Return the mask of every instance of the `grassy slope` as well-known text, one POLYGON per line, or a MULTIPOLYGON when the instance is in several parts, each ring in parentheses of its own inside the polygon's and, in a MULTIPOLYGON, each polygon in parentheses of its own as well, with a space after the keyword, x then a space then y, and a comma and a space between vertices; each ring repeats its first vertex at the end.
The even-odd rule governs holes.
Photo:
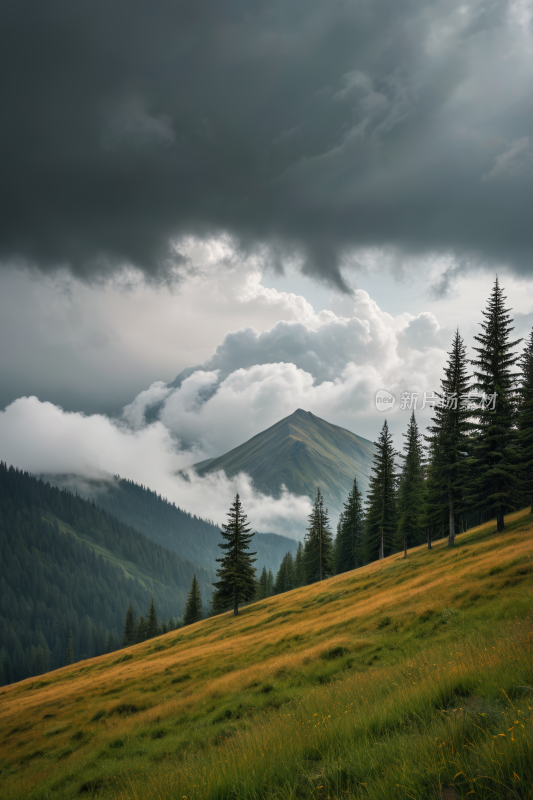
POLYGON ((294 494, 309 494, 309 487, 320 487, 329 508, 338 512, 352 487, 355 474, 363 491, 366 491, 374 447, 372 443, 338 426, 333 425, 299 408, 296 412, 224 455, 214 459, 206 466, 197 469, 200 475, 223 469, 229 477, 243 471, 251 476, 257 488, 267 494, 278 494, 282 483, 294 494))
POLYGON ((423 548, 410 551, 408 560, 395 556, 347 574, 246 607, 238 618, 226 614, 117 653, 77 664, 0 690, 0 795, 4 798, 70 798, 96 791, 99 797, 175 798, 290 798, 294 797, 449 798, 466 796, 533 798, 533 690, 533 667, 532 571, 533 520, 522 512, 507 519, 506 533, 498 535, 492 522, 460 536, 453 551, 440 542, 429 552, 423 548))

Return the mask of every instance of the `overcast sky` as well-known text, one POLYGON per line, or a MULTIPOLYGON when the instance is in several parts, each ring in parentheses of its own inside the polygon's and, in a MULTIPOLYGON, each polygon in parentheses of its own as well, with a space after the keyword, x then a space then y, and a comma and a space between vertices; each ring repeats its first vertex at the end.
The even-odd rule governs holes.
MULTIPOLYGON (((220 454, 300 407, 374 440, 383 421, 373 405, 374 391, 435 391, 456 325, 470 345, 497 271, 514 312, 518 335, 528 335, 533 324, 533 125, 533 38, 531 2, 419 0, 245 2, 241 0, 68 3, 6 0, 0 12, 2 207, 0 218, 0 440, 0 458, 36 472, 119 473, 154 487, 201 515, 221 520, 236 485, 177 483, 172 473, 200 458, 220 454)), ((275 510, 242 484, 263 525, 304 514, 303 502, 286 497, 275 510)), ((400 447, 406 416, 396 409, 389 419, 400 447)))

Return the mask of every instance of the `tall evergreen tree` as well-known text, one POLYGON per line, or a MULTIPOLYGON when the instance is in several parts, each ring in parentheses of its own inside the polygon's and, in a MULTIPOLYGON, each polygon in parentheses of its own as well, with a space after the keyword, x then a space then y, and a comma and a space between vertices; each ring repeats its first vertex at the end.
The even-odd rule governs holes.
POLYGON ((342 530, 344 513, 345 512, 341 511, 337 524, 336 536, 333 545, 333 553, 334 575, 338 574, 343 571, 340 567, 340 552, 341 548, 342 530))
POLYGON ((440 401, 436 406, 428 436, 430 467, 428 473, 428 524, 441 522, 446 513, 448 530, 448 545, 453 546, 455 540, 456 516, 465 504, 464 492, 466 463, 469 446, 469 434, 472 428, 470 420, 472 412, 469 408, 467 397, 470 390, 465 344, 457 329, 454 337, 448 360, 441 383, 440 401))
POLYGON ((253 565, 255 552, 249 553, 249 545, 254 533, 250 534, 251 528, 247 526, 247 517, 243 512, 238 492, 228 514, 228 522, 223 525, 222 537, 225 541, 219 545, 225 552, 224 558, 216 559, 221 565, 217 571, 218 581, 214 583, 213 606, 214 610, 222 610, 233 604, 234 615, 238 614, 239 603, 251 600, 255 593, 255 569, 253 565))
POLYGON ((130 605, 127 610, 124 627, 124 632, 123 636, 122 645, 125 647, 132 645, 135 641, 135 625, 134 614, 132 606, 130 605))
POLYGON ((136 633, 135 638, 136 643, 145 641, 148 637, 148 627, 147 622, 141 613, 136 629, 136 633))
POLYGON ((393 552, 394 542, 397 526, 397 514, 396 491, 398 478, 394 460, 397 455, 393 447, 393 442, 386 419, 377 442, 369 482, 369 489, 367 499, 367 509, 364 546, 365 558, 367 562, 384 558, 393 552))
POLYGON ((518 453, 521 472, 521 491, 523 502, 531 506, 531 513, 533 513, 533 330, 520 359, 521 374, 518 420, 518 453))
POLYGON ((267 575, 267 592, 266 596, 268 597, 272 596, 273 592, 274 580, 273 574, 271 569, 269 568, 267 575))
POLYGON ((152 638, 158 635, 159 629, 158 620, 153 597, 152 597, 149 610, 147 624, 147 638, 152 638))
POLYGON ((356 477, 354 477, 353 486, 345 503, 339 521, 339 526, 336 544, 336 574, 352 570, 363 564, 363 555, 362 550, 365 520, 364 516, 362 496, 358 486, 356 477))
POLYGON ((305 560, 304 551, 304 547, 301 541, 299 541, 294 561, 294 584, 295 588, 306 585, 305 560))
POLYGON ((191 586, 188 596, 183 618, 183 624, 186 625, 192 624, 202 619, 202 602, 200 590, 196 576, 194 573, 191 586))
POLYGON ((325 512, 323 497, 318 487, 317 494, 312 512, 309 517, 309 526, 305 537, 304 558, 307 584, 322 580, 333 573, 333 545, 327 510, 325 512))
POLYGON ((267 591, 268 577, 267 573, 266 566, 264 566, 261 573, 258 583, 257 588, 257 599, 260 600, 267 598, 267 591))
POLYGON ((67 647, 66 647, 64 659, 65 659, 65 665, 69 665, 74 663, 74 656, 73 637, 72 630, 70 630, 67 647))
POLYGON ((419 431, 413 410, 407 431, 403 436, 407 439, 404 445, 403 465, 399 481, 398 498, 398 511, 399 517, 396 546, 403 546, 405 559, 407 555, 407 548, 421 544, 425 534, 425 519, 426 489, 424 473, 424 461, 422 441, 422 436, 419 431))
POLYGON ((294 588, 294 561, 291 553, 287 552, 282 561, 276 577, 274 591, 276 594, 285 592, 294 588))
POLYGON ((477 435, 474 440, 471 474, 473 478, 469 486, 470 498, 476 506, 483 508, 496 516, 498 533, 504 529, 504 513, 518 505, 518 470, 515 433, 513 429, 516 421, 516 389, 519 372, 513 370, 520 357, 511 351, 523 340, 510 341, 510 335, 514 329, 509 311, 504 306, 505 298, 497 277, 486 309, 483 313, 485 321, 481 323, 482 333, 474 337, 480 347, 473 347, 478 355, 473 361, 475 379, 474 387, 488 398, 494 398, 494 409, 491 402, 475 412, 477 435))

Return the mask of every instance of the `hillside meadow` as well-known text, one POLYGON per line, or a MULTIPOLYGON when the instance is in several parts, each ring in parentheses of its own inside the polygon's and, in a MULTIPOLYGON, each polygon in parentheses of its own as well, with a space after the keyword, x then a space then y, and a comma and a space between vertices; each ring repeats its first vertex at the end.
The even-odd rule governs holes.
POLYGON ((212 798, 417 798, 533 798, 533 517, 525 511, 506 517, 506 532, 497 535, 494 521, 457 536, 457 547, 448 550, 445 540, 409 551, 407 561, 401 553, 357 570, 247 606, 236 617, 227 613, 115 653, 80 663, 0 689, 0 796, 4 800, 91 797, 122 800, 212 798))

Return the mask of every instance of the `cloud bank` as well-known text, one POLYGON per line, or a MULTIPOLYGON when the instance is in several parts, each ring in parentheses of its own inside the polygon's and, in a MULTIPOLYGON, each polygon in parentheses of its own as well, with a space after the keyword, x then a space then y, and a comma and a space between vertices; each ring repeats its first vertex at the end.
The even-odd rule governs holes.
MULTIPOLYGON (((382 311, 362 289, 350 297, 338 295, 328 310, 317 314, 300 298, 278 296, 246 283, 242 291, 249 291, 253 302, 278 302, 292 308, 297 319, 279 321, 260 333, 248 327, 227 334, 212 357, 185 372, 170 385, 158 380, 137 395, 118 418, 65 411, 57 405, 30 397, 19 398, 0 413, 0 458, 36 474, 78 475, 90 479, 108 479, 115 473, 148 486, 190 512, 222 522, 235 493, 239 491, 254 528, 296 536, 303 534, 310 507, 309 499, 284 493, 275 501, 256 492, 245 474, 229 480, 221 473, 200 478, 188 467, 206 458, 222 454, 301 407, 374 441, 384 420, 373 404, 376 390, 384 387, 400 396, 401 391, 430 391, 437 390, 450 334, 430 312, 394 317, 382 311)), ((405 429, 409 413, 395 411, 389 421, 396 434, 405 429)))
POLYGON ((101 415, 86 416, 79 413, 66 412, 50 403, 42 403, 35 397, 19 399, 0 413, 0 439, 2 460, 36 475, 78 476, 82 479, 112 480, 114 475, 126 477, 151 488, 189 512, 218 523, 224 522, 234 495, 239 492, 253 527, 265 532, 275 532, 297 538, 303 534, 310 509, 309 499, 283 492, 280 498, 273 499, 255 491, 247 475, 241 474, 230 480, 220 473, 200 479, 193 470, 184 469, 194 461, 200 460, 206 456, 199 448, 181 449, 179 441, 158 421, 134 431, 123 424, 101 415))
POLYGON ((78 275, 93 278, 133 264, 152 278, 168 278, 179 263, 171 242, 184 235, 209 236, 226 230, 247 253, 267 244, 272 263, 280 270, 288 256, 296 257, 301 270, 343 290, 343 253, 358 246, 391 246, 403 253, 451 252, 464 269, 470 264, 507 264, 518 273, 530 273, 533 251, 530 229, 532 167, 530 94, 533 72, 531 4, 521 0, 369 1, 273 0, 244 4, 231 0, 155 0, 149 4, 96 0, 89 5, 5 0, 0 29, 0 84, 4 106, 0 145, 5 154, 1 185, 6 202, 0 220, 0 260, 31 263, 46 271, 66 265, 78 275))

